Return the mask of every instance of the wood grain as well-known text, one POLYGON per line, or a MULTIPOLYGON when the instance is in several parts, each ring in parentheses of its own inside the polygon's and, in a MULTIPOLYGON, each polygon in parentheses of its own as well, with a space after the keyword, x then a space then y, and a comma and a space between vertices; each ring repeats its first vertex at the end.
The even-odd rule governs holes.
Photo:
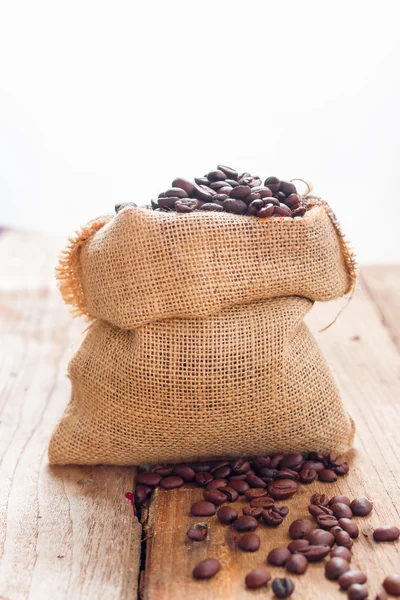
POLYGON ((400 265, 382 266, 370 266, 364 267, 362 273, 362 282, 365 288, 367 289, 380 312, 383 322, 387 327, 391 336, 400 351, 400 265))
POLYGON ((47 448, 50 435, 67 402, 70 388, 66 373, 67 362, 82 338, 85 322, 74 320, 63 305, 53 280, 56 255, 64 242, 6 230, 0 237, 0 566, 0 599, 7 600, 56 598, 61 599, 128 599, 137 597, 137 580, 139 564, 141 528, 124 493, 133 487, 134 470, 127 468, 97 467, 48 467, 47 448))
MULTIPOLYGON (((388 331, 382 323, 380 312, 364 289, 358 289, 352 301, 334 325, 321 334, 317 332, 328 324, 343 305, 343 301, 316 306, 311 312, 308 321, 333 371, 341 389, 343 398, 357 425, 355 448, 350 455, 351 471, 347 477, 341 478, 334 484, 316 483, 310 486, 302 486, 301 491, 287 503, 290 509, 287 523, 275 530, 260 525, 257 532, 262 539, 261 549, 256 554, 247 554, 237 549, 229 528, 220 525, 215 517, 209 518, 210 535, 206 542, 197 544, 186 539, 185 534, 188 526, 200 520, 189 516, 190 504, 201 497, 201 489, 182 489, 171 492, 157 490, 145 520, 147 536, 146 570, 143 588, 144 600, 167 600, 244 599, 265 596, 265 591, 246 591, 243 578, 250 569, 264 566, 275 576, 284 576, 284 568, 268 568, 265 562, 266 556, 273 547, 288 545, 287 527, 290 521, 306 514, 309 495, 316 491, 332 494, 344 493, 351 497, 366 496, 373 500, 375 507, 374 513, 365 519, 357 518, 362 533, 354 545, 352 567, 360 568, 368 574, 370 594, 373 598, 385 576, 392 572, 400 572, 399 543, 376 544, 372 538, 373 528, 380 524, 400 524, 400 435, 400 357, 388 331), (194 581, 191 576, 194 564, 207 557, 219 558, 222 570, 211 581, 194 581)), ((338 585, 325 579, 322 565, 311 565, 305 575, 293 577, 296 588, 293 598, 300 600, 334 599, 339 597, 338 585)))

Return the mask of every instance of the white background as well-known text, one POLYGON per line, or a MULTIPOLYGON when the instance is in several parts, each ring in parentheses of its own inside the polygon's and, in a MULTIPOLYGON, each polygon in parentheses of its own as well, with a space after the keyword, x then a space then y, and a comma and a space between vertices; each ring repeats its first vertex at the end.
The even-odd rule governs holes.
POLYGON ((175 176, 196 177, 222 163, 263 176, 300 177, 313 181, 316 192, 330 201, 362 262, 400 262, 399 226, 400 70, 399 5, 398 1, 250 1, 145 1, 37 1, 0 0, 0 224, 67 234, 94 217, 113 210, 115 202, 132 200, 144 204, 168 186, 175 176))

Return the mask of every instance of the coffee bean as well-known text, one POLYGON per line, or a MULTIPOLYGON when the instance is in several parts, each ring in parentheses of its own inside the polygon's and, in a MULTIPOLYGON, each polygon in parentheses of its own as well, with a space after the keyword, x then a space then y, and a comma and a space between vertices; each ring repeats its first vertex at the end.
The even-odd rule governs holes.
POLYGON ((338 525, 338 522, 336 518, 332 515, 328 515, 324 514, 325 515, 320 515, 316 517, 316 519, 318 526, 322 529, 328 530, 337 525, 338 525))
POLYGON ((207 185, 201 185, 200 188, 201 188, 207 193, 212 195, 210 196, 215 196, 217 194, 216 190, 213 189, 207 185))
POLYGON ((274 504, 271 508, 273 511, 277 512, 280 516, 284 517, 288 514, 289 510, 289 508, 285 506, 281 507, 278 507, 278 506, 274 504))
POLYGON ((250 468, 250 462, 242 458, 239 458, 232 462, 231 463, 232 473, 237 474, 244 474, 248 472, 250 468))
POLYGON ((277 474, 276 479, 286 479, 299 480, 300 477, 298 472, 294 470, 287 468, 280 468, 280 469, 277 474))
POLYGON ((230 187, 229 185, 228 187, 225 181, 214 181, 216 182, 212 182, 209 187, 216 192, 221 188, 230 187))
POLYGON ((200 210, 208 212, 223 212, 224 210, 223 206, 220 205, 212 202, 205 204, 198 208, 200 210))
POLYGON ((235 502, 237 501, 239 496, 238 492, 234 489, 228 486, 227 486, 220 489, 220 492, 224 494, 227 498, 229 502, 235 502))
POLYGON ((207 472, 197 472, 195 475, 195 480, 199 485, 204 487, 213 480, 213 476, 211 473, 207 472))
POLYGON ((339 519, 343 518, 352 519, 353 515, 353 514, 349 506, 343 503, 335 503, 330 506, 334 515, 337 519, 339 519))
POLYGON ((222 165, 218 165, 217 168, 219 171, 223 172, 226 176, 227 177, 231 179, 236 180, 238 176, 238 172, 234 169, 230 167, 222 165))
POLYGON ((215 559, 205 559, 196 565, 192 573, 194 578, 199 579, 208 579, 212 577, 220 570, 221 566, 220 562, 215 559))
POLYGON ((258 550, 260 546, 260 539, 258 535, 254 533, 245 533, 240 539, 238 544, 239 548, 245 551, 250 552, 254 552, 258 550))
POLYGON ((325 468, 324 462, 307 460, 303 463, 302 467, 303 471, 304 469, 309 470, 314 470, 318 473, 317 474, 325 468))
POLYGON ((269 478, 272 480, 271 481, 275 479, 279 473, 279 470, 268 467, 262 467, 258 469, 258 473, 260 477, 265 478, 269 478))
POLYGON ((347 462, 343 463, 343 464, 333 468, 334 472, 338 475, 344 475, 348 473, 350 468, 347 462))
POLYGON ((398 527, 394 526, 386 525, 382 525, 374 530, 373 535, 375 541, 380 542, 395 541, 399 539, 400 535, 400 531, 398 527))
POLYGON ((260 196, 258 193, 252 192, 245 198, 244 199, 244 200, 247 205, 251 204, 254 200, 258 200, 262 198, 260 196))
POLYGON ((350 570, 349 564, 344 559, 335 557, 330 559, 325 566, 325 575, 328 579, 333 580, 338 579, 340 575, 350 570))
POLYGON ((305 534, 305 539, 309 541, 311 545, 326 545, 333 546, 335 539, 333 535, 329 531, 325 531, 321 529, 315 529, 305 534))
POLYGON ((353 520, 345 518, 342 518, 338 520, 339 526, 345 531, 353 538, 357 538, 359 535, 359 530, 358 526, 353 520))
POLYGON ((210 182, 215 181, 225 180, 226 179, 226 175, 222 170, 218 169, 214 171, 210 171, 207 176, 207 177, 210 182))
POLYGON ((303 217, 307 210, 307 207, 305 206, 299 206, 298 208, 292 209, 292 216, 295 217, 303 217))
POLYGON ((273 194, 278 193, 280 189, 280 180, 276 177, 268 177, 264 182, 264 186, 269 188, 273 194))
POLYGON ((294 585, 291 579, 287 577, 283 578, 275 578, 272 583, 272 589, 276 597, 280 599, 289 597, 293 593, 294 589, 294 585))
POLYGON ((226 495, 222 493, 222 491, 221 491, 217 489, 213 490, 205 490, 203 493, 204 500, 207 502, 210 502, 216 506, 220 506, 225 503, 226 503, 228 499, 226 495))
POLYGON ((277 216, 286 217, 292 217, 292 214, 290 208, 289 208, 284 204, 281 201, 279 205, 280 206, 275 206, 275 210, 274 214, 277 216))
POLYGON ((213 474, 219 469, 226 466, 229 466, 229 462, 224 460, 219 460, 221 461, 215 461, 211 463, 210 468, 210 472, 213 474))
POLYGON ((232 507, 228 506, 224 506, 220 508, 219 508, 217 512, 217 516, 220 522, 223 524, 229 525, 233 523, 238 517, 239 516, 237 511, 232 507))
POLYGON ((231 179, 226 179, 225 182, 228 185, 232 187, 237 187, 239 185, 238 181, 231 179))
POLYGON ((268 198, 272 196, 272 192, 270 189, 270 188, 263 186, 257 186, 252 188, 252 191, 259 194, 261 198, 268 198))
POLYGON ((296 482, 289 479, 284 479, 282 480, 277 480, 270 483, 268 487, 269 493, 273 498, 279 500, 288 498, 294 495, 298 491, 298 486, 296 482))
MULTIPOLYGON (((166 209, 167 208, 171 209, 171 210, 175 208, 175 204, 176 202, 181 200, 180 198, 176 196, 172 196, 172 197, 159 198, 157 203, 159 207, 166 209)), ((192 201, 186 202, 189 200, 186 198, 181 199, 185 200, 185 204, 190 204, 190 205, 194 202, 192 201)))
POLYGON ((286 196, 290 196, 292 194, 297 194, 297 190, 295 185, 293 183, 286 181, 281 181, 280 186, 280 191, 284 193, 286 196))
POLYGON ((201 185, 208 185, 209 183, 209 181, 207 177, 205 176, 206 177, 194 178, 196 184, 200 186, 201 185))
POLYGON ((341 589, 345 590, 355 583, 364 584, 367 580, 367 576, 362 572, 358 570, 349 570, 338 577, 338 582, 341 588, 341 589))
POLYGON ((296 539, 298 540, 294 540, 288 544, 287 548, 293 553, 300 548, 306 547, 310 545, 309 541, 308 541, 304 539, 296 539))
POLYGON ((292 453, 284 456, 280 463, 280 469, 286 468, 291 469, 296 471, 300 471, 303 463, 304 459, 303 455, 299 453, 292 453))
MULTIPOLYGON (((255 213, 258 218, 269 218, 273 216, 275 212, 275 206, 270 203, 266 205, 257 210, 255 213)), ((250 206, 254 206, 253 204, 250 206)))
POLYGON ((319 481, 324 482, 333 482, 337 480, 337 476, 335 472, 333 470, 325 469, 318 474, 318 477, 319 481))
POLYGON ((200 462, 196 463, 193 463, 190 465, 196 473, 197 472, 207 472, 210 470, 211 466, 212 465, 208 462, 200 462))
POLYGON ((248 500, 252 500, 257 498, 266 497, 268 496, 268 492, 266 489, 258 488, 249 488, 251 489, 246 490, 244 494, 248 500))
POLYGON ((179 199, 183 198, 187 198, 188 196, 187 192, 183 189, 178 187, 173 187, 165 191, 165 195, 167 198, 170 197, 174 197, 179 199))
POLYGON ((183 178, 177 178, 173 180, 172 185, 173 188, 179 188, 184 190, 188 196, 190 196, 194 195, 194 184, 191 182, 183 178))
POLYGON ((285 201, 284 201, 287 206, 292 210, 299 207, 300 205, 300 199, 298 195, 294 193, 289 195, 288 195, 285 201))
POLYGON ((365 498, 360 497, 355 499, 350 503, 350 507, 354 516, 365 516, 369 515, 372 510, 373 506, 372 502, 365 498))
POLYGON ((170 467, 159 467, 154 469, 154 472, 159 474, 161 477, 165 477, 169 476, 173 474, 173 468, 172 466, 170 467))
POLYGON ((367 587, 363 585, 358 583, 353 583, 347 590, 348 599, 351 600, 363 600, 367 598, 368 598, 368 592, 367 587))
POLYGON ((267 557, 268 563, 275 566, 283 566, 286 562, 291 556, 291 551, 284 547, 280 547, 274 549, 270 551, 267 557))
POLYGON ((267 509, 271 508, 274 504, 274 500, 271 498, 267 496, 263 497, 260 497, 251 499, 250 504, 251 508, 260 508, 267 509))
MULTIPOLYGON (((228 212, 230 213, 239 214, 243 214, 247 211, 247 207, 246 203, 239 199, 236 199, 230 198, 226 200, 225 200, 223 204, 224 209, 228 212)), ((238 188, 233 188, 236 189, 240 189, 238 188)))
POLYGON ((383 586, 386 592, 389 594, 397 597, 400 596, 400 574, 390 574, 392 575, 387 576, 383 582, 383 586))
POLYGON ((298 548, 295 552, 297 554, 301 554, 305 556, 309 562, 318 562, 322 560, 328 554, 330 550, 330 546, 326 545, 310 545, 310 546, 298 548))
POLYGON ((227 486, 227 482, 228 483, 226 479, 212 479, 206 486, 206 490, 209 491, 221 488, 227 486))
POLYGON ((187 537, 192 540, 195 541, 204 541, 207 535, 208 529, 208 528, 207 524, 199 523, 193 527, 189 528, 186 533, 187 537))
POLYGON ((216 511, 216 506, 212 503, 208 501, 201 501, 194 503, 191 507, 191 514, 194 516, 211 516, 215 515, 216 511))
POLYGON ((309 505, 308 508, 309 513, 316 519, 318 516, 323 515, 333 515, 333 513, 331 509, 325 506, 319 505, 309 505))
POLYGON ((229 195, 231 199, 237 199, 242 200, 246 198, 251 192, 251 188, 249 186, 243 185, 239 185, 239 186, 232 188, 232 189, 229 195))
POLYGON ((290 572, 296 574, 302 574, 306 571, 308 567, 308 563, 307 559, 304 555, 300 554, 293 554, 287 561, 285 564, 286 569, 290 572))
POLYGON ((243 494, 248 490, 249 490, 249 486, 247 482, 239 480, 233 480, 231 477, 229 480, 229 487, 230 487, 238 492, 238 494, 242 495, 243 494))
POLYGON ((336 533, 335 538, 336 544, 339 546, 343 546, 349 549, 349 550, 353 547, 353 542, 349 534, 345 531, 340 531, 336 533))
POLYGON ((282 516, 271 508, 267 509, 264 509, 261 515, 261 517, 264 523, 268 526, 276 527, 280 525, 283 521, 283 516, 282 516))
POLYGON ((213 195, 210 191, 206 191, 206 190, 196 183, 194 186, 194 191, 195 197, 207 202, 211 202, 213 197, 213 195))
POLYGON ((248 516, 241 516, 234 522, 233 527, 238 531, 254 531, 258 526, 258 521, 254 517, 248 516))
POLYGON ((166 490, 170 490, 175 489, 180 487, 184 484, 184 480, 180 477, 174 475, 161 479, 160 486, 161 487, 166 490))
POLYGON ((338 503, 348 505, 346 506, 350 506, 350 500, 347 496, 343 495, 336 495, 330 499, 329 504, 331 506, 338 503))
POLYGON ((267 484, 261 479, 255 475, 250 474, 246 474, 246 482, 253 488, 266 488, 267 484))
POLYGON ((151 494, 153 488, 149 487, 151 486, 138 485, 137 484, 134 495, 135 500, 135 504, 138 506, 142 505, 150 494, 151 494))
POLYGON ((242 513, 247 516, 251 516, 257 519, 260 519, 264 509, 260 507, 258 507, 254 508, 250 506, 251 507, 246 507, 242 509, 242 513))
POLYGON ((213 472, 214 477, 217 479, 222 478, 222 479, 227 478, 231 473, 231 469, 230 465, 225 465, 220 467, 213 472))
POLYGON ((343 546, 339 546, 334 548, 331 552, 330 556, 333 558, 338 557, 338 558, 342 558, 348 562, 349 564, 352 558, 352 555, 349 549, 343 546))
POLYGON ((327 506, 328 506, 329 502, 329 497, 325 494, 320 494, 316 493, 311 496, 310 500, 310 504, 314 505, 327 506))
POLYGON ((308 519, 297 519, 290 524, 289 531, 289 536, 294 540, 303 539, 306 533, 316 528, 314 526, 308 519))
POLYGON ((173 471, 174 475, 176 475, 180 477, 186 482, 190 482, 194 481, 195 477, 195 472, 190 466, 184 465, 176 465, 173 471))
POLYGON ((128 207, 137 207, 137 205, 135 203, 131 202, 127 202, 123 203, 119 203, 115 204, 115 211, 116 213, 120 212, 123 208, 128 207))
POLYGON ((300 472, 300 479, 302 483, 309 484, 313 482, 317 477, 317 473, 318 472, 313 469, 302 469, 300 472))
POLYGON ((248 573, 245 578, 245 582, 246 586, 250 589, 257 589, 267 584, 271 580, 271 576, 268 572, 263 569, 255 569, 248 573))
POLYGON ((174 205, 176 212, 183 213, 190 213, 195 211, 197 207, 197 204, 193 203, 189 203, 185 200, 181 200, 181 201, 177 200, 174 205))
POLYGON ((138 474, 136 478, 136 483, 139 484, 147 486, 152 488, 157 487, 160 483, 162 479, 162 478, 159 474, 152 472, 144 472, 146 471, 138 473, 138 474))

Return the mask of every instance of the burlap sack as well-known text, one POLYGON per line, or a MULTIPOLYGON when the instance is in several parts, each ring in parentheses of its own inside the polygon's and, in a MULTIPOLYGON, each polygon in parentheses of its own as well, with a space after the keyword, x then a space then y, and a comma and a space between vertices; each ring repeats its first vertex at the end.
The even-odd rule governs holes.
POLYGON ((52 438, 49 450, 50 463, 108 464, 129 465, 263 454, 275 451, 346 451, 352 444, 354 424, 345 411, 328 368, 303 320, 315 299, 330 299, 350 291, 355 279, 354 261, 327 206, 321 205, 310 210, 303 219, 261 221, 252 217, 206 214, 174 215, 127 208, 114 218, 95 221, 74 240, 61 262, 59 274, 65 299, 79 312, 96 318, 68 369, 72 384, 72 399, 52 438))

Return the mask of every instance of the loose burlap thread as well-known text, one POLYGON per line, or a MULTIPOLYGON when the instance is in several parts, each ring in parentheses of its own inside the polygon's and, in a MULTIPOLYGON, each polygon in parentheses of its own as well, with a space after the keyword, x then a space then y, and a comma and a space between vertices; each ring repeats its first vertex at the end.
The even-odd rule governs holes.
POLYGON ((315 300, 328 300, 350 292, 355 282, 355 261, 327 205, 319 201, 302 219, 260 219, 226 214, 196 213, 189 215, 155 213, 144 209, 126 208, 115 217, 96 220, 72 240, 60 263, 58 275, 64 297, 76 312, 94 320, 80 349, 70 363, 69 374, 72 384, 71 400, 51 440, 49 451, 50 463, 107 464, 129 465, 263 454, 278 451, 345 451, 351 446, 355 427, 345 410, 328 367, 303 319, 315 300))

